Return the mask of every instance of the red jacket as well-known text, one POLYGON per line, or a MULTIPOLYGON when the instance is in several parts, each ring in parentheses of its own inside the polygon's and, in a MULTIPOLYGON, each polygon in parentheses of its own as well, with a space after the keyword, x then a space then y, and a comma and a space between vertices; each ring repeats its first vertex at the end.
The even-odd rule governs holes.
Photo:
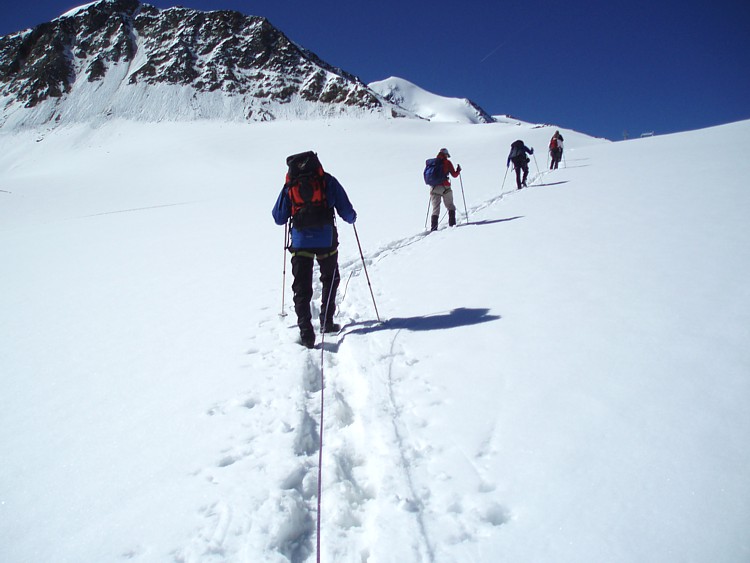
MULTIPOLYGON (((436 156, 443 161, 443 172, 453 177, 458 177, 459 173, 455 169, 451 161, 441 153, 436 156)), ((450 187, 451 185, 450 177, 448 177, 440 186, 450 187)))

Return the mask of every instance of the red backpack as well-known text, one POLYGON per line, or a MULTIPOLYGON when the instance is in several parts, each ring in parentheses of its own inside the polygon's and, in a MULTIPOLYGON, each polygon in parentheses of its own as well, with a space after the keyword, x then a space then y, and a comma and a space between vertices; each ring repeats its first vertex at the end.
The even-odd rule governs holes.
POLYGON ((549 146, 550 149, 556 149, 558 146, 557 138, 556 137, 552 137, 549 146))
POLYGON ((291 203, 291 213, 293 226, 298 229, 317 227, 331 223, 333 219, 333 209, 328 206, 324 173, 316 153, 309 151, 289 156, 286 160, 288 171, 285 184, 291 203))

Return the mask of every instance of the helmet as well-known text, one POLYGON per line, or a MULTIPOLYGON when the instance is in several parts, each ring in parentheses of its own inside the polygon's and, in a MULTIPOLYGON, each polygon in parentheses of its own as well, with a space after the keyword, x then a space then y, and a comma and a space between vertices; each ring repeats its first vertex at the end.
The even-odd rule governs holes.
POLYGON ((449 158, 451 157, 447 148, 441 148, 439 152, 439 154, 442 154, 449 158))

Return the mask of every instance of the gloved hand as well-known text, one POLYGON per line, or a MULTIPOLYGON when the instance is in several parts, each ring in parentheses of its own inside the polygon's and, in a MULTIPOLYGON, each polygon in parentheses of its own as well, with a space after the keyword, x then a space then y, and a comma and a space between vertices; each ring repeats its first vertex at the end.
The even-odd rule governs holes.
POLYGON ((456 168, 457 173, 459 173, 460 175, 461 169, 460 163, 458 166, 457 164, 457 170, 456 168))
POLYGON ((532 147, 530 150, 530 154, 534 155, 532 154, 534 154, 534 150, 532 147))

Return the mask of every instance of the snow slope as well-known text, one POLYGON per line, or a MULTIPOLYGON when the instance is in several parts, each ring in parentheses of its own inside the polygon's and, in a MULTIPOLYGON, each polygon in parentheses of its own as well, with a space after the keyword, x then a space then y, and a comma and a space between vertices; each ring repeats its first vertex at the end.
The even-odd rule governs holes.
POLYGON ((214 122, 149 124, 116 121, 97 127, 62 127, 47 132, 0 132, 0 419, 0 561, 314 561, 316 540, 317 472, 321 379, 325 381, 321 541, 323 561, 419 562, 746 561, 750 558, 750 416, 745 405, 750 394, 748 164, 743 152, 750 122, 669 136, 609 144, 566 130, 565 167, 547 174, 544 150, 554 128, 504 124, 472 125, 407 121, 335 120, 244 125, 214 122), (311 352, 296 345, 288 267, 282 319, 283 232, 269 215, 283 180, 285 156, 312 148, 346 188, 359 214, 357 230, 382 321, 378 324, 352 227, 341 223, 340 332, 311 352), (421 181, 422 163, 444 145, 465 171, 455 186, 460 209, 468 208, 468 224, 424 236, 427 192, 421 181), (518 137, 537 148, 532 187, 516 193, 503 168, 509 144, 518 137), (376 176, 361 171, 373 154, 384 165, 376 176))

